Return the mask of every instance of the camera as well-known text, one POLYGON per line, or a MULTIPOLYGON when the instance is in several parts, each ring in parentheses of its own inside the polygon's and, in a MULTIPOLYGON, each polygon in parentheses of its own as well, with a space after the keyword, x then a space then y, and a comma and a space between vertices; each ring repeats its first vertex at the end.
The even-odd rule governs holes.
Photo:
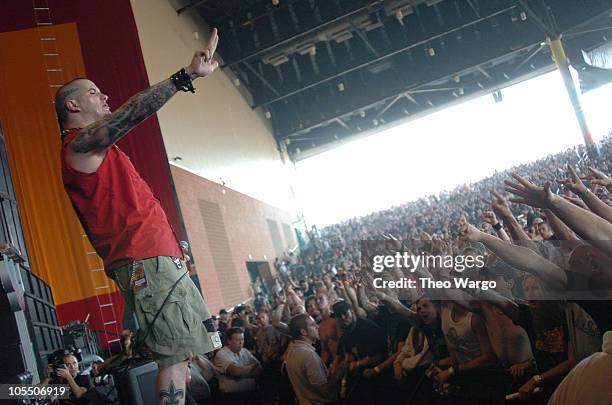
POLYGON ((56 378, 60 378, 60 377, 57 371, 59 369, 66 369, 66 366, 63 364, 54 364, 53 367, 53 376, 56 378))
POLYGON ((70 355, 74 355, 78 362, 82 361, 81 350, 73 347, 67 349, 63 349, 57 350, 51 354, 48 358, 48 363, 52 366, 53 370, 53 378, 59 378, 57 371, 59 369, 66 369, 64 362, 64 357, 70 355))

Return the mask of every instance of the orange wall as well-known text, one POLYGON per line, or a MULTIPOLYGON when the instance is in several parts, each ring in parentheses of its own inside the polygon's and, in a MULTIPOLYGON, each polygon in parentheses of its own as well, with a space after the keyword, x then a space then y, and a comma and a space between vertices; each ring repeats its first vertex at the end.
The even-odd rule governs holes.
POLYGON ((49 88, 49 82, 62 83, 73 77, 84 76, 85 71, 76 23, 55 25, 45 30, 30 29, 0 33, 0 121, 3 127, 23 231, 27 243, 31 269, 49 284, 52 290, 60 324, 76 319, 83 320, 89 313, 94 328, 117 332, 115 325, 111 324, 104 328, 104 323, 121 319, 123 303, 118 298, 114 284, 107 279, 102 269, 103 265, 87 239, 63 188, 60 169, 60 135, 52 103, 55 88, 49 88), (46 73, 43 52, 58 52, 61 57, 46 61, 49 68, 62 68, 61 72, 46 73), (41 48, 41 36, 52 36, 56 38, 53 49, 41 48), (113 300, 113 305, 101 309, 99 304, 109 304, 113 300))
POLYGON ((0 64, 0 120, 3 126, 23 228, 28 245, 32 269, 52 287, 56 305, 96 295, 95 285, 106 284, 104 273, 88 271, 103 267, 98 257, 87 253, 93 251, 83 231, 63 188, 59 162, 60 137, 54 110, 51 103, 55 89, 49 89, 48 79, 61 83, 71 77, 84 76, 84 68, 76 24, 61 24, 48 33, 58 38, 56 42, 61 59, 62 72, 54 73, 57 77, 46 77, 40 42, 41 34, 36 28, 0 34, 0 60, 6 62, 0 64))
POLYGON ((217 313, 219 309, 233 306, 250 298, 249 279, 246 267, 246 261, 268 261, 272 269, 274 259, 277 255, 266 219, 275 220, 279 229, 280 239, 284 249, 295 244, 294 235, 287 241, 282 228, 283 223, 291 225, 294 217, 282 210, 203 178, 177 166, 171 165, 171 170, 194 259, 204 297, 212 312, 217 313), (200 200, 219 205, 223 223, 231 251, 230 257, 217 257, 216 264, 214 255, 219 253, 212 251, 210 238, 217 238, 222 229, 205 229, 200 200), (219 261, 224 265, 220 269, 219 261))

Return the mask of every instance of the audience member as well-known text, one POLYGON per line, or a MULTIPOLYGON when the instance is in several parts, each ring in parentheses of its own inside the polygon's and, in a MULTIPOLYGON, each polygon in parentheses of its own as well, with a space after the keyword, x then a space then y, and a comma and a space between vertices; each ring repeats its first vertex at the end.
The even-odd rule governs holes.
MULTIPOLYGON (((600 143, 601 157, 587 159, 584 147, 577 147, 449 191, 321 229, 314 227, 308 231, 310 240, 298 255, 284 254, 275 261, 276 273, 269 286, 257 279, 252 287, 258 310, 257 325, 250 321, 248 308, 237 306, 232 324, 243 326, 255 336, 257 356, 261 356, 264 370, 276 371, 276 363, 268 361, 284 351, 284 370, 279 381, 288 378, 300 403, 328 403, 337 398, 344 404, 417 403, 501 403, 505 394, 531 404, 546 403, 564 376, 570 372, 551 401, 595 403, 605 396, 604 387, 584 392, 575 383, 604 365, 605 353, 594 355, 601 345, 603 333, 612 329, 612 191, 612 138, 607 137, 600 143), (442 281, 461 276, 478 283, 494 283, 491 288, 438 289, 422 286, 412 289, 374 288, 368 253, 362 242, 381 240, 388 255, 401 250, 413 254, 482 257, 484 265, 477 273, 461 273, 455 265, 419 265, 414 272, 392 267, 380 275, 386 281, 413 280, 423 276, 442 281), (286 351, 276 340, 289 334, 293 339, 286 351), (270 356, 270 341, 279 349, 270 356), (509 199, 500 192, 503 187, 513 198, 509 199), (273 300, 267 298, 266 291, 272 291, 273 300), (266 303, 272 303, 269 315, 266 303)), ((282 393, 281 403, 292 403, 282 393)), ((601 381, 592 377, 593 387, 601 381)), ((254 389, 262 390, 253 380, 254 389)))
POLYGON ((245 337, 244 336, 244 329, 232 327, 226 331, 226 345, 215 354, 214 363, 219 372, 219 388, 222 394, 225 403, 234 405, 245 404, 253 404, 258 403, 256 378, 261 374, 262 368, 260 363, 250 351, 244 348, 245 337))

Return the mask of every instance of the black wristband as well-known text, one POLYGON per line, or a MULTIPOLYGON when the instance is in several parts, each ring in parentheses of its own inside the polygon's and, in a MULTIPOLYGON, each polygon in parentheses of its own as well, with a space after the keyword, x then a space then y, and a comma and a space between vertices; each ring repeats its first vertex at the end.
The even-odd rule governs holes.
POLYGON ((497 223, 496 224, 492 226, 494 230, 498 232, 502 227, 502 224, 499 222, 497 223))
POLYGON ((172 75, 170 79, 178 91, 182 91, 186 92, 189 91, 195 94, 195 89, 192 81, 190 77, 185 70, 185 67, 180 70, 172 75))

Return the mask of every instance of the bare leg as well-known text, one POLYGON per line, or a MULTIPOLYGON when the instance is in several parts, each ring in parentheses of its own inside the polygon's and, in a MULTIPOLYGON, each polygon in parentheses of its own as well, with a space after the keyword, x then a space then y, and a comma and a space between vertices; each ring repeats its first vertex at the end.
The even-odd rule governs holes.
POLYGON ((157 378, 156 390, 158 394, 157 405, 184 405, 185 401, 187 360, 185 361, 174 365, 160 369, 157 378))

